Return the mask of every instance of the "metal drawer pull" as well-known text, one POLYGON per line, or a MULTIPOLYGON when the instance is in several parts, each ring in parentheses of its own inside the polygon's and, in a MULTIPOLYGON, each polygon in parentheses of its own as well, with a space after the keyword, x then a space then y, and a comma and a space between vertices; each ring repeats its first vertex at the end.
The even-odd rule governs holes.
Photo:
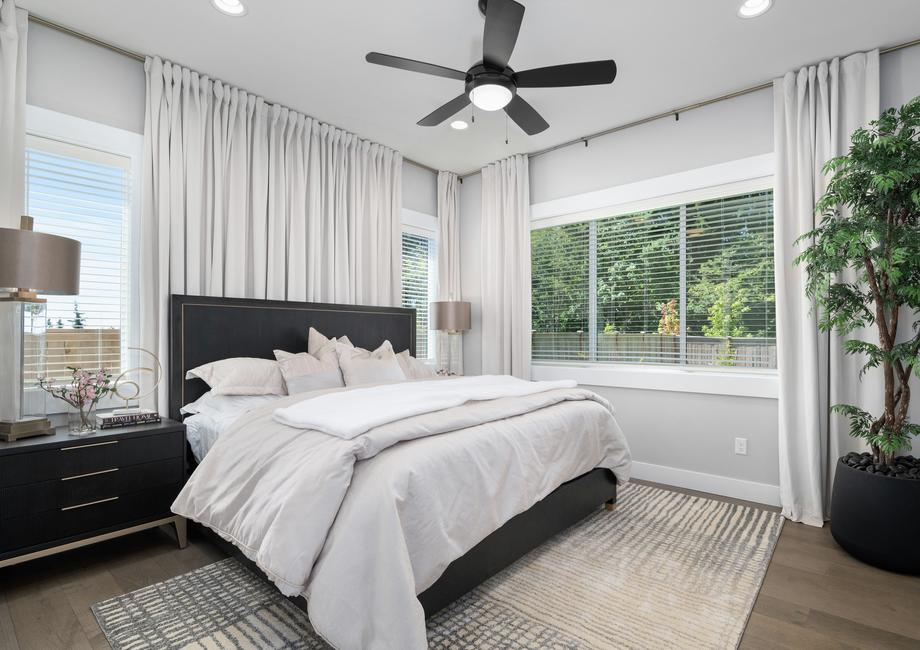
POLYGON ((60 511, 67 511, 81 508, 104 503, 114 501, 120 498, 116 496, 108 498, 90 502, 67 507, 62 507, 60 511))
POLYGON ((61 478, 61 481, 67 481, 100 475, 115 472, 119 470, 119 468, 111 468, 113 469, 108 469, 89 473, 67 477, 61 478))
POLYGON ((101 446, 113 445, 118 443, 118 440, 109 441, 89 444, 69 447, 63 447, 59 450, 64 451, 82 449, 101 446))

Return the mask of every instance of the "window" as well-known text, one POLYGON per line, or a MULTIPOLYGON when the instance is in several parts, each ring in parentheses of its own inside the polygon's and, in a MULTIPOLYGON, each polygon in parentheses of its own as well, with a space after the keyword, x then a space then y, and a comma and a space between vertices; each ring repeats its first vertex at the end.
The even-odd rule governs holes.
POLYGON ((570 361, 602 363, 655 364, 711 367, 776 368, 772 193, 771 189, 710 200, 532 230, 532 353, 534 361, 570 361))
MULTIPOLYGON (((34 229, 79 240, 82 244, 80 290, 79 296, 48 296, 46 308, 46 346, 45 373, 48 377, 66 379, 71 375, 66 367, 105 368, 117 375, 121 370, 128 346, 131 294, 129 261, 132 197, 131 158, 29 134, 26 152, 26 212, 34 218, 34 229)), ((37 358, 25 360, 25 382, 33 381, 40 370, 37 358)))
POLYGON ((433 348, 429 326, 429 304, 435 293, 434 289, 437 275, 436 264, 436 241, 433 235, 424 234, 422 230, 408 229, 402 233, 402 303, 404 307, 416 309, 416 345, 415 356, 420 359, 428 359, 433 357, 433 348))

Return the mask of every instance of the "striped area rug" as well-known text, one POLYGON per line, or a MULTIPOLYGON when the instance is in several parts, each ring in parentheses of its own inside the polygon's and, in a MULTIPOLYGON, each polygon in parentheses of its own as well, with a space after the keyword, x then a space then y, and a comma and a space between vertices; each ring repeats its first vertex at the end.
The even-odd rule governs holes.
MULTIPOLYGON (((428 620, 429 647, 435 650, 491 649, 736 648, 755 600, 782 525, 782 518, 776 513, 632 483, 621 490, 618 509, 611 513, 601 510, 556 537, 428 620)), ((312 630, 306 616, 263 579, 230 558, 159 584, 93 605, 93 612, 114 650, 156 650, 177 648, 228 649, 328 649, 312 630)))

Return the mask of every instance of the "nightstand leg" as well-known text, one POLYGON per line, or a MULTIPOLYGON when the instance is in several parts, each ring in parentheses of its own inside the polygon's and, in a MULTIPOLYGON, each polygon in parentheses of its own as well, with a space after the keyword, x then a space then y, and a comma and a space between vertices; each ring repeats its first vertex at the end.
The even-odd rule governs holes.
POLYGON ((606 511, 610 512, 616 510, 617 506, 616 502, 613 500, 608 500, 604 505, 606 511))
POLYGON ((185 549, 188 543, 187 538, 187 520, 183 517, 177 516, 174 521, 174 523, 179 549, 185 549))

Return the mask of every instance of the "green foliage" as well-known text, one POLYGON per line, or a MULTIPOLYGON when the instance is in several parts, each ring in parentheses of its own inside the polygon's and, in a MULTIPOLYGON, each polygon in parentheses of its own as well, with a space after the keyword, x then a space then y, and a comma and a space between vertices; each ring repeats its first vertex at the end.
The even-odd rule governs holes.
POLYGON ((848 154, 831 160, 825 166, 825 172, 832 175, 826 192, 816 207, 822 218, 820 225, 797 241, 808 246, 795 261, 806 268, 808 295, 816 301, 820 329, 847 336, 864 327, 874 326, 878 333, 879 344, 854 339, 845 341, 843 351, 866 358, 860 377, 868 368, 883 368, 885 380, 885 413, 875 416, 849 405, 836 405, 835 410, 849 419, 851 435, 867 440, 880 462, 889 462, 920 430, 906 416, 910 398, 909 380, 920 368, 918 361, 920 314, 920 96, 899 109, 890 109, 868 127, 854 132, 848 154), (898 333, 905 329, 904 313, 909 313, 915 333, 908 339, 898 333))
POLYGON ((664 335, 679 335, 680 331, 680 320, 678 311, 677 300, 675 297, 665 303, 660 303, 657 305, 660 315, 658 327, 658 333, 664 335))
POLYGON ((78 303, 76 301, 74 304, 74 318, 69 321, 73 329, 83 329, 85 326, 85 322, 83 313, 79 309, 78 303))

